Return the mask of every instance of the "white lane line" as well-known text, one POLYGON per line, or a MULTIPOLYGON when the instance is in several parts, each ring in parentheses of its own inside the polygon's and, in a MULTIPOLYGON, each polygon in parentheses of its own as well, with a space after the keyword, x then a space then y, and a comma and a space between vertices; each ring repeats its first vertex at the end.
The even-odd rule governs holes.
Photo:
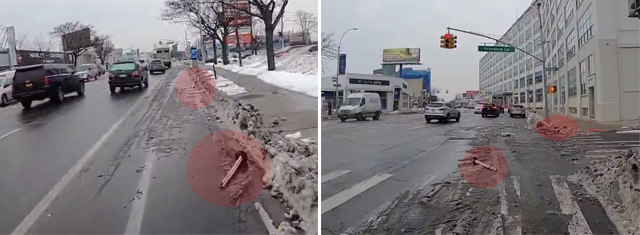
POLYGON ((423 183, 419 189, 419 190, 423 190, 431 181, 437 177, 436 175, 429 175, 429 178, 423 183))
POLYGON ((0 139, 2 139, 20 130, 20 128, 18 128, 5 134, 1 136, 0 135, 0 139))
POLYGON ((517 176, 511 176, 511 179, 514 186, 514 188, 519 199, 521 200, 521 194, 520 190, 519 177, 517 176))
MULTIPOLYGON (((101 137, 85 154, 54 186, 41 200, 22 221, 14 230, 11 234, 25 234, 33 224, 48 207, 57 196, 71 181, 87 162, 91 159, 107 140, 132 112, 138 108, 137 106, 144 100, 154 92, 151 92, 139 98, 133 106, 115 123, 101 137)), ((157 83, 149 90, 153 90, 157 83)))
POLYGON ((592 232, 578 205, 574 199, 572 195, 566 182, 558 175, 551 175, 550 177, 552 185, 561 208, 562 213, 568 215, 573 215, 569 221, 568 228, 569 234, 574 235, 591 235, 592 232))
POLYGON ((424 126, 417 126, 409 129, 410 130, 414 130, 423 128, 427 128, 424 126))
POLYGON ((506 216, 510 215, 508 213, 508 205, 506 197, 507 196, 506 193, 504 182, 503 183, 499 185, 499 189, 500 205, 501 205, 500 210, 501 214, 506 216))
POLYGON ((156 157, 151 153, 146 156, 144 165, 145 169, 142 173, 137 189, 139 191, 143 193, 137 197, 139 195, 136 195, 137 199, 132 202, 133 206, 129 218, 125 232, 125 234, 140 234, 141 229, 142 225, 142 220, 144 216, 146 201, 149 192, 148 189, 150 185, 151 174, 152 172, 154 160, 156 157))
POLYGON ((629 143, 640 143, 640 140, 636 140, 638 141, 602 141, 588 142, 588 144, 612 144, 619 143, 617 144, 626 143, 624 144, 629 143))
POLYGON ((277 230, 273 224, 273 222, 266 211, 259 202, 255 202, 255 207, 259 214, 262 220, 263 224, 264 224, 269 235, 275 235, 277 234, 277 230))
POLYGON ((499 185, 499 194, 501 207, 500 208, 501 213, 505 218, 504 224, 505 230, 507 230, 506 234, 510 234, 521 235, 522 233, 522 229, 520 225, 519 219, 520 217, 519 213, 513 216, 509 215, 508 208, 507 196, 506 191, 506 186, 503 180, 503 183, 499 185), (519 218, 517 220, 513 218, 519 218))
POLYGON ((392 174, 380 174, 372 177, 366 180, 327 199, 321 202, 321 214, 328 212, 356 196, 361 193, 376 185, 392 176, 392 174))
POLYGON ((332 172, 328 174, 322 175, 321 178, 321 183, 324 183, 330 180, 337 178, 350 172, 352 172, 349 170, 339 170, 332 172))

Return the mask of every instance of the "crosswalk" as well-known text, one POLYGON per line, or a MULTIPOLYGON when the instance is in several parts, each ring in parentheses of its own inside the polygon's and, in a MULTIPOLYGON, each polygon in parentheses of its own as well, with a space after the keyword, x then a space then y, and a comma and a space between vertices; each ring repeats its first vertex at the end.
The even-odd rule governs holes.
POLYGON ((573 137, 573 138, 579 145, 589 148, 585 153, 585 157, 588 159, 595 160, 605 158, 610 155, 616 155, 623 151, 636 147, 640 147, 640 139, 632 140, 607 140, 603 139, 601 135, 595 134, 580 134, 573 137))
MULTIPOLYGON (((547 179, 553 189, 555 197, 560 209, 558 213, 566 215, 569 220, 566 226, 570 235, 589 235, 594 233, 582 211, 590 209, 581 209, 576 199, 577 192, 570 190, 567 176, 559 175, 550 175, 547 179)), ((504 234, 508 234, 519 235, 523 234, 523 226, 527 222, 522 220, 521 208, 520 203, 529 199, 523 198, 524 192, 521 192, 519 176, 509 176, 503 183, 494 188, 488 190, 497 190, 500 200, 500 213, 503 217, 500 228, 504 229, 504 234)), ((394 175, 390 173, 377 174, 333 195, 323 195, 321 206, 321 214, 324 215, 346 203, 359 203, 367 199, 352 200, 357 196, 363 194, 375 187, 379 184, 388 180, 393 180, 394 175)), ((377 208, 368 208, 368 218, 362 218, 363 222, 375 221, 378 213, 385 211, 401 202, 391 200, 382 204, 377 208)), ((343 177, 349 177, 351 170, 337 170, 321 176, 322 185, 343 177)), ((418 189, 424 189, 423 193, 428 191, 427 186, 431 184, 439 176, 426 174, 424 177, 420 177, 426 182, 416 185, 411 189, 413 197, 418 189)), ((459 188, 456 196, 463 200, 465 196, 469 197, 471 190, 486 190, 471 187, 467 185, 463 188, 463 184, 467 184, 464 180, 460 180, 459 185, 453 186, 459 188)), ((341 234, 351 234, 356 232, 356 228, 359 224, 352 224, 341 234)), ((600 223, 592 221, 591 225, 600 223)), ((369 195, 363 195, 365 199, 369 195)), ((408 198, 403 201, 407 202, 408 198)))

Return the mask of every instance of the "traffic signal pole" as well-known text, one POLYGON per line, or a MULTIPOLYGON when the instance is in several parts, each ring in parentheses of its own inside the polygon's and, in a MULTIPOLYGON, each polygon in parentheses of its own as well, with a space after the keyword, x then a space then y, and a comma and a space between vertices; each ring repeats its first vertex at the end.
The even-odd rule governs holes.
MULTIPOLYGON (((482 34, 464 30, 448 27, 447 28, 448 31, 455 31, 459 32, 473 35, 489 39, 509 46, 515 48, 515 49, 524 53, 541 62, 542 62, 543 68, 543 85, 547 90, 547 71, 546 64, 544 58, 545 55, 544 50, 544 46, 542 47, 543 53, 542 52, 543 58, 539 58, 528 52, 520 48, 514 46, 509 43, 506 42, 499 39, 488 36, 482 34)), ((547 92, 543 92, 544 99, 544 103, 545 117, 549 117, 548 101, 547 96, 547 92)), ((544 42, 543 40, 543 46, 544 42)))

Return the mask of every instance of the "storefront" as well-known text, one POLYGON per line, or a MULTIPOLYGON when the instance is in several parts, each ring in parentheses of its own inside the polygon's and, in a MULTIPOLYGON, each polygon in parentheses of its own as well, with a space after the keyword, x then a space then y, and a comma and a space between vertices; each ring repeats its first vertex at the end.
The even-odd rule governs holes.
POLYGON ((340 85, 338 93, 336 96, 336 89, 332 81, 332 77, 323 77, 321 80, 321 88, 323 100, 325 102, 331 102, 337 97, 339 107, 344 99, 345 87, 347 91, 346 95, 353 93, 365 92, 366 93, 376 93, 380 95, 383 110, 390 111, 400 110, 409 108, 409 102, 408 85, 403 79, 395 77, 366 74, 354 74, 348 73, 345 75, 340 75, 338 81, 340 85))

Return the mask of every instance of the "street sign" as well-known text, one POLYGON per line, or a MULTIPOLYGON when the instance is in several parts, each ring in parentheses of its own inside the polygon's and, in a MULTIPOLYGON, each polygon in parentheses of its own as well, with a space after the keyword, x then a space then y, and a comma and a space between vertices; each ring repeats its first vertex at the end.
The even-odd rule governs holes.
POLYGON ((337 83, 338 81, 337 77, 332 77, 332 81, 333 83, 337 83))
POLYGON ((345 75, 346 69, 346 54, 340 54, 339 59, 339 75, 345 75))
POLYGON ((554 72, 560 70, 556 67, 551 67, 553 68, 547 68, 546 71, 550 72, 554 72))
POLYGON ((333 84, 333 87, 341 87, 341 84, 333 84))
POLYGON ((481 52, 515 52, 515 48, 514 47, 506 46, 478 46, 478 51, 481 52))
POLYGON ((192 47, 191 50, 191 59, 194 60, 198 60, 198 50, 196 48, 192 47))

